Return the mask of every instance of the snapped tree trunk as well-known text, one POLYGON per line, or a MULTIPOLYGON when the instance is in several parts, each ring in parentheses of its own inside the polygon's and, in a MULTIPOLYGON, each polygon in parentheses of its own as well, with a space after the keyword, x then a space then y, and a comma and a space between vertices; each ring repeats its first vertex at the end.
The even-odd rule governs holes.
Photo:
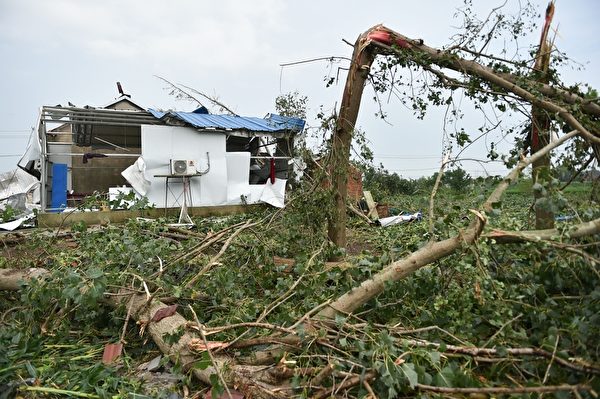
POLYGON ((597 132, 586 127, 572 114, 567 105, 578 104, 581 112, 596 117, 600 111, 597 105, 588 103, 581 97, 550 86, 534 79, 524 79, 514 75, 500 72, 474 61, 463 58, 451 51, 433 48, 424 44, 422 40, 411 39, 382 25, 376 25, 362 34, 355 43, 351 66, 348 75, 336 127, 332 139, 332 182, 334 194, 333 208, 329 220, 329 239, 340 247, 345 247, 346 243, 345 227, 346 223, 345 205, 347 190, 346 186, 350 144, 360 105, 364 85, 371 65, 377 54, 410 56, 415 61, 420 60, 430 71, 444 75, 439 71, 432 70, 432 66, 449 69, 468 76, 474 76, 494 87, 495 90, 516 96, 549 115, 560 118, 580 135, 595 149, 596 157, 600 158, 600 139, 597 132), (540 94, 546 93, 549 97, 540 94))
POLYGON ((368 74, 375 55, 368 43, 369 30, 359 36, 355 44, 352 59, 345 86, 339 113, 332 138, 330 178, 332 186, 334 201, 328 222, 328 237, 337 246, 343 249, 346 245, 346 204, 349 160, 352 137, 360 106, 363 91, 368 74))
MULTIPOLYGON (((536 229, 552 229, 554 226, 554 213, 551 208, 549 201, 549 194, 540 187, 549 182, 551 178, 551 154, 549 153, 537 161, 533 163, 532 178, 533 183, 538 188, 533 191, 535 203, 534 207, 535 213, 535 223, 536 229)), ((549 70, 551 45, 548 40, 548 34, 554 11, 554 5, 551 1, 546 11, 546 17, 545 24, 543 28, 534 68, 534 75, 537 75, 537 81, 544 85, 549 82, 549 70)), ((532 105, 531 152, 535 153, 548 144, 550 140, 550 118, 546 111, 536 105, 532 105)))

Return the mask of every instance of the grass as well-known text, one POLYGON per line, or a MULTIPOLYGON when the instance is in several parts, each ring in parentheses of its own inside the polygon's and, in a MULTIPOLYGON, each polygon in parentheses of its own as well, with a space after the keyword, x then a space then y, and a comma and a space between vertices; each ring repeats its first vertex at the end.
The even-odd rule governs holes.
MULTIPOLYGON (((525 194, 532 194, 532 179, 520 179, 519 181, 512 185, 507 189, 507 193, 511 193, 512 194, 516 193, 525 194)), ((593 187, 591 182, 573 182, 562 191, 565 193, 591 193, 593 187)))

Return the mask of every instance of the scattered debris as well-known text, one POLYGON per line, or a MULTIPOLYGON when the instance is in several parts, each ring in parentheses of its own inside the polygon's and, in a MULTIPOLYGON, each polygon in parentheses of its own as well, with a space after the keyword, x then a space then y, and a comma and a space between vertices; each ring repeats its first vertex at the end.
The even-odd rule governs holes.
POLYGON ((161 365, 162 355, 158 355, 158 356, 149 361, 146 366, 146 370, 150 371, 151 372, 158 371, 161 367, 161 365))
POLYGON ((21 227, 33 227, 35 224, 35 215, 32 211, 31 213, 8 222, 2 223, 0 225, 0 230, 13 231, 21 227))
POLYGON ((561 222, 565 221, 569 221, 575 219, 576 216, 574 215, 559 215, 555 216, 554 220, 557 221, 561 222))
POLYGON ((155 313, 151 320, 153 322, 158 322, 163 319, 171 316, 176 313, 176 311, 178 306, 179 305, 175 304, 160 309, 155 313))
POLYGON ((12 231, 22 226, 27 227, 34 226, 35 214, 34 210, 39 210, 39 206, 34 204, 39 198, 39 182, 35 177, 18 168, 14 170, 0 174, 0 230, 5 230, 12 231))
POLYGON ((120 357, 123 347, 123 343, 118 343, 116 344, 106 344, 104 348, 102 359, 102 363, 107 364, 112 364, 116 359, 120 357))
POLYGON ((380 226, 385 227, 398 224, 406 223, 414 221, 418 221, 422 220, 422 214, 419 210, 418 212, 411 214, 403 214, 395 216, 392 216, 384 218, 380 218, 377 222, 380 226))
POLYGON ((246 397, 241 392, 233 390, 229 390, 229 392, 225 392, 220 394, 216 396, 213 396, 213 392, 212 387, 210 390, 203 395, 203 399, 243 399, 246 397))

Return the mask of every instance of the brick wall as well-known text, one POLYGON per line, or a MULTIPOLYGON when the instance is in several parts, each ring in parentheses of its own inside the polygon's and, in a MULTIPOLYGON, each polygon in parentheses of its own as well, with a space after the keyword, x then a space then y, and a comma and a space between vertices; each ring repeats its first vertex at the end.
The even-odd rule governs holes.
POLYGON ((362 179, 362 172, 357 168, 351 165, 350 165, 349 169, 348 178, 347 188, 348 194, 348 198, 354 200, 352 201, 357 202, 361 199, 363 190, 362 179))

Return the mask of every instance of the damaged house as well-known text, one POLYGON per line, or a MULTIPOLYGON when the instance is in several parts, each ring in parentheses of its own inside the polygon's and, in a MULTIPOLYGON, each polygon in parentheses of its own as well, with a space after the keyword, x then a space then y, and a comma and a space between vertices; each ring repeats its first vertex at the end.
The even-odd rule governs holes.
POLYGON ((41 108, 38 124, 25 154, 18 165, 40 180, 40 203, 42 212, 55 212, 78 206, 90 194, 134 190, 137 195, 144 196, 157 208, 180 207, 184 204, 195 207, 265 202, 282 207, 286 183, 293 165, 292 160, 294 137, 304 129, 304 120, 269 114, 265 118, 209 114, 203 106, 193 112, 147 110, 124 95, 103 107, 79 107, 45 106, 41 108))

